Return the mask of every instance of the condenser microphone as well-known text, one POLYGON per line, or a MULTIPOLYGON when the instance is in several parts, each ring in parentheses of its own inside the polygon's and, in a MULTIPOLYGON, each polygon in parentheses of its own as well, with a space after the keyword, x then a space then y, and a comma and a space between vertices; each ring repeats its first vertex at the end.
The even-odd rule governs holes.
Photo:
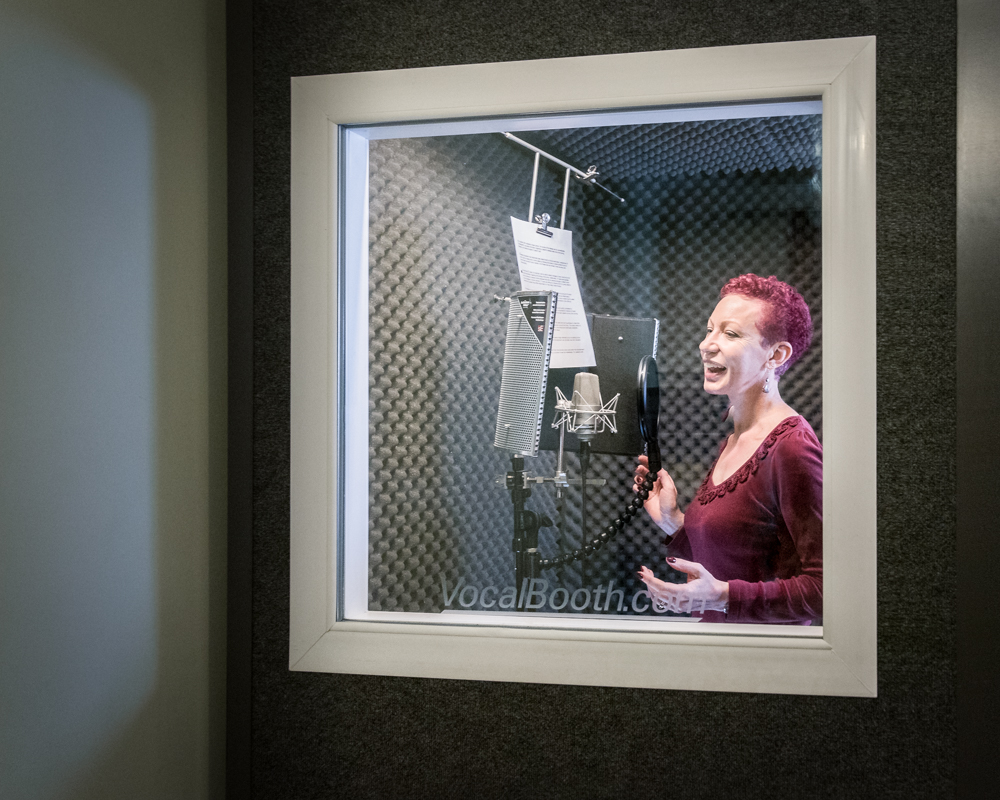
POLYGON ((522 291, 513 294, 510 299, 505 347, 494 446, 519 456, 536 456, 538 451, 549 363, 551 354, 557 295, 551 291, 522 291))
POLYGON ((659 393, 658 370, 653 356, 647 355, 640 360, 637 377, 637 414, 640 434, 645 444, 649 470, 655 479, 661 467, 661 455, 658 442, 658 430, 660 399, 659 393))
POLYGON ((572 403, 576 421, 575 433, 580 441, 589 441, 598 433, 598 414, 589 412, 600 412, 603 404, 600 391, 598 375, 592 373, 580 372, 575 375, 572 403))

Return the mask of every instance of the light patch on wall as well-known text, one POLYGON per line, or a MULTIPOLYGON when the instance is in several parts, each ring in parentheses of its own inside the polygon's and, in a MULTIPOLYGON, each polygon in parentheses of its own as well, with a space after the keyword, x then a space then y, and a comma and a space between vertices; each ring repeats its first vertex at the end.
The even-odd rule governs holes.
POLYGON ((0 797, 50 797, 137 714, 155 684, 157 659, 154 470, 153 252, 154 240, 152 121, 148 103, 133 88, 67 42, 9 16, 0 20, 0 301, 0 797))

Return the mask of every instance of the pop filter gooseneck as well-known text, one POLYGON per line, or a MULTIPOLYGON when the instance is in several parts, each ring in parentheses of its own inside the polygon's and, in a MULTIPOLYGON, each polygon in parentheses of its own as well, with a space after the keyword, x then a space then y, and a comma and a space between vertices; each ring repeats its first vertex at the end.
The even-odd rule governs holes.
POLYGON ((660 404, 658 370, 653 356, 645 355, 640 362, 637 378, 637 414, 640 434, 645 443, 650 473, 655 479, 661 467, 661 455, 658 442, 658 428, 660 404))

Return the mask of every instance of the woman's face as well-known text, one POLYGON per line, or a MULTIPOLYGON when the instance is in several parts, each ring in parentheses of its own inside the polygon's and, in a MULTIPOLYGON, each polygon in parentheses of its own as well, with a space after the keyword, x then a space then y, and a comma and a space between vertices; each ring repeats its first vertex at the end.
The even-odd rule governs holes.
POLYGON ((765 309, 762 301, 732 293, 721 299, 708 321, 706 336, 699 346, 704 372, 704 390, 710 394, 735 396, 752 389, 759 392, 768 373, 766 368, 770 355, 770 349, 765 347, 756 324, 765 309))

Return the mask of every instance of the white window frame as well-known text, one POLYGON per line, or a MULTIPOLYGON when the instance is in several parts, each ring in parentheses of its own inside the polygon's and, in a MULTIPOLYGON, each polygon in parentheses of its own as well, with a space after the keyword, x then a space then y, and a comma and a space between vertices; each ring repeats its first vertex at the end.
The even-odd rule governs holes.
POLYGON ((294 78, 292 84, 291 575, 289 666, 291 670, 656 688, 864 696, 876 696, 875 133, 875 37, 854 38, 294 78), (368 300, 338 296, 338 271, 345 249, 338 225, 355 225, 366 216, 365 208, 338 208, 338 183, 342 166, 340 126, 706 103, 749 102, 815 96, 823 98, 823 196, 824 624, 821 638, 749 632, 732 625, 666 632, 465 625, 343 620, 338 580, 343 518, 339 456, 342 415, 340 381, 344 342, 343 306, 368 300))

